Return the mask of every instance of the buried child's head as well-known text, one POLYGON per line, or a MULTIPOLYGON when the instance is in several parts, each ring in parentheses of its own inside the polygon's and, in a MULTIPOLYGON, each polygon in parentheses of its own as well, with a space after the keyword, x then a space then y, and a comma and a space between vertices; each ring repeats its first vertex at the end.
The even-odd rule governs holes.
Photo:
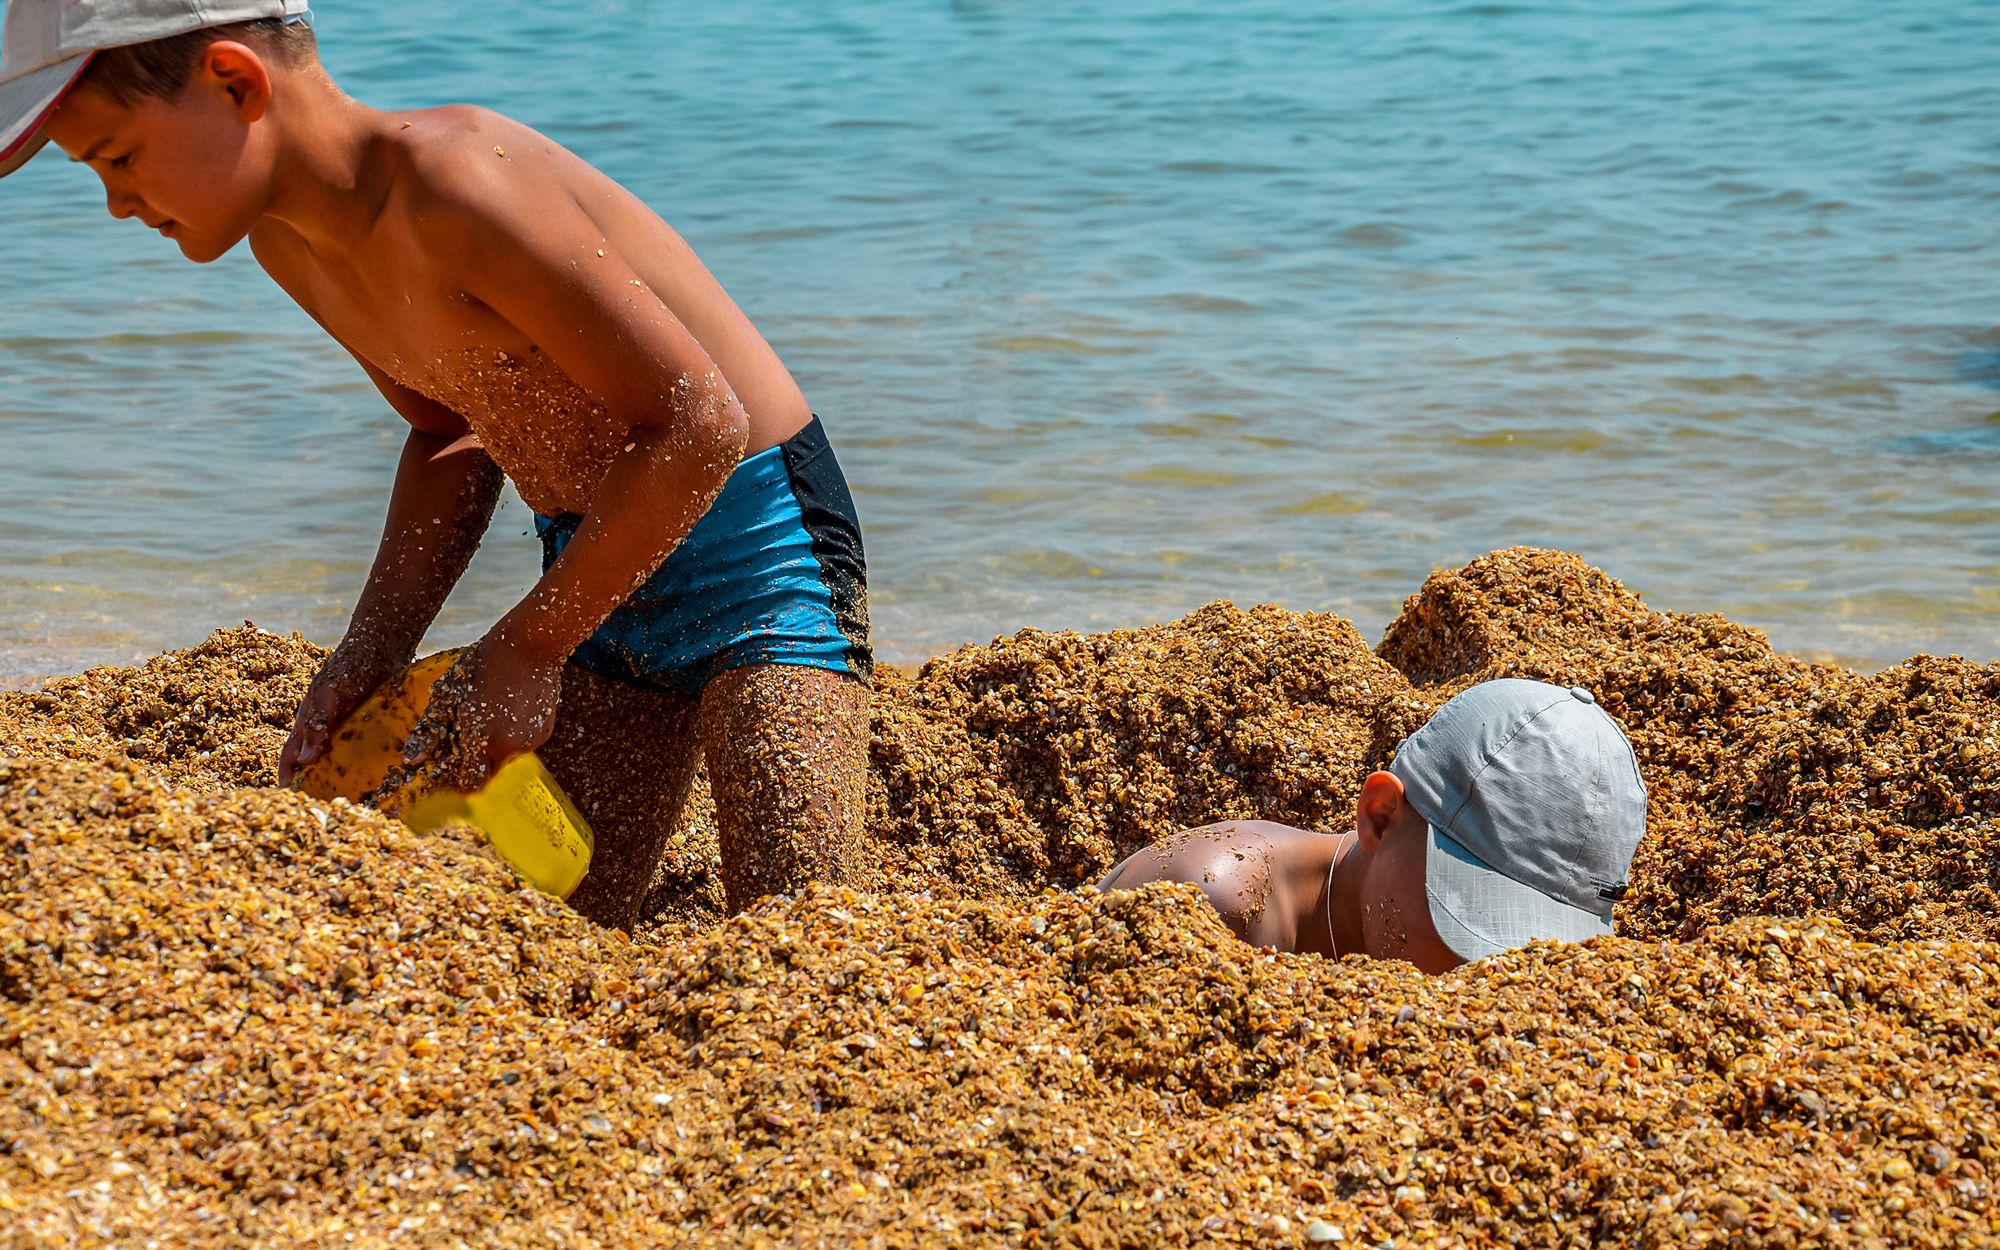
POLYGON ((1130 888, 1153 880, 1197 884, 1233 930, 1247 940, 1279 949, 1406 960, 1431 973, 1541 939, 1578 940, 1611 932, 1612 910, 1645 827, 1646 793, 1626 736, 1586 691, 1509 678, 1475 686, 1450 701, 1400 746, 1390 768, 1367 777, 1356 804, 1353 830, 1337 837, 1259 821, 1226 822, 1176 834, 1135 853, 1104 877, 1101 888, 1130 888))
POLYGON ((1425 908, 1440 941, 1461 959, 1476 959, 1540 939, 1579 940, 1612 932, 1612 907, 1626 887, 1626 874, 1645 827, 1646 793, 1633 752, 1621 729, 1584 689, 1504 678, 1474 686, 1447 703, 1398 749, 1389 771, 1423 825, 1422 861, 1425 908))

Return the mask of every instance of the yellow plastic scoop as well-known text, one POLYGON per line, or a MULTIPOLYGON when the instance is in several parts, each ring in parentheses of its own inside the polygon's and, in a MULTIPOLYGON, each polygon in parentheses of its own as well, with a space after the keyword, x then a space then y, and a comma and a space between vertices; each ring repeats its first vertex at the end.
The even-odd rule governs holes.
MULTIPOLYGON (((377 799, 378 806, 423 833, 455 820, 474 825, 522 877, 540 889, 561 899, 569 896, 588 870, 594 842, 588 823, 533 752, 510 759, 473 795, 434 790, 415 774, 377 799)), ((299 771, 294 784, 303 792, 322 799, 341 797, 357 802, 380 789, 401 762, 404 745, 427 705, 433 686, 457 656, 455 649, 421 659, 376 690, 334 729, 327 753, 299 771)))
MULTIPOLYGON (((376 689, 333 729, 326 754, 299 770, 294 780, 295 788, 320 799, 344 798, 357 803, 382 787, 393 770, 401 764, 404 745, 426 707, 436 681, 449 669, 459 653, 455 648, 420 659, 376 689)), ((396 816, 421 795, 421 780, 414 778, 377 799, 378 807, 396 816)))
POLYGON ((527 881, 556 898, 567 898, 587 872, 594 845, 590 827, 537 757, 531 752, 515 756, 494 773, 482 789, 470 795, 438 790, 417 801, 404 816, 406 824, 422 834, 451 821, 463 821, 480 829, 497 852, 527 881))

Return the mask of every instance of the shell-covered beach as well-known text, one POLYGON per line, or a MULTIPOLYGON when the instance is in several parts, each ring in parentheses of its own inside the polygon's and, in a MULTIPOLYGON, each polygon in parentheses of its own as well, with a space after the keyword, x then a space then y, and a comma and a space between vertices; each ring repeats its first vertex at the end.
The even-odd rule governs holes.
POLYGON ((469 835, 418 836, 371 810, 275 789, 275 756, 322 649, 246 626, 134 668, 102 668, 0 698, 0 1238, 5 1246, 885 1245, 2000 1246, 2000 855, 2000 666, 1921 656, 1869 676, 1774 654, 1761 633, 1718 616, 1661 613, 1574 556, 1517 547, 1430 577, 1375 646, 1342 618, 1216 603, 1171 624, 1093 635, 1026 630, 877 680, 866 880, 721 916, 713 826, 698 811, 674 839, 636 936, 603 931, 527 888, 469 835), (1081 888, 1134 847, 1186 825, 1240 815, 1339 829, 1367 772, 1457 689, 1499 675, 1587 686, 1630 733, 1650 794, 1649 827, 1612 940, 1525 949, 1428 980, 1404 965, 1273 955, 1236 942, 1191 889, 1103 895, 1081 888))

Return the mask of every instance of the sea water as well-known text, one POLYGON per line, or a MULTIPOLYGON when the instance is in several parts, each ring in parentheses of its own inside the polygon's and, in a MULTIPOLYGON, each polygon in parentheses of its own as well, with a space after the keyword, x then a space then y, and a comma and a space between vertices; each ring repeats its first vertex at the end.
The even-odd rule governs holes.
MULTIPOLYGON (((1720 610, 1765 629, 1780 648, 1872 667, 1924 650, 2000 655, 2000 330, 2000 137, 1994 88, 2000 5, 1860 2, 1497 4, 1248 0, 1227 4, 900 0, 708 5, 652 0, 550 4, 328 0, 318 16, 324 59, 348 91, 382 108, 474 101, 534 124, 624 182, 681 230, 787 360, 828 425, 863 514, 880 652, 904 662, 1027 624, 1094 629, 1172 618, 1214 597, 1341 612, 1377 633, 1428 572, 1516 542, 1574 549, 1670 610, 1720 610)), ((371 560, 402 430, 356 366, 258 271, 245 249, 200 268, 139 223, 107 218, 97 179, 51 150, 0 188, 0 679, 136 659, 238 621, 336 639, 371 560)), ((428 646, 471 640, 539 571, 526 508, 511 498, 428 646)))

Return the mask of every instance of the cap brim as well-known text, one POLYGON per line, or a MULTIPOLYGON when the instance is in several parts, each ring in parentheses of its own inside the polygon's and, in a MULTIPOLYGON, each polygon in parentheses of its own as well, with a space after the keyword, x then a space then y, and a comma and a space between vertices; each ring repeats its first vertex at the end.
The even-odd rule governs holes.
POLYGON ((42 129, 49 117, 81 76, 93 54, 87 52, 0 84, 0 178, 10 174, 34 156, 48 140, 42 129))
POLYGON ((1579 941, 1613 932, 1608 902, 1604 914, 1580 910, 1519 882, 1488 865, 1435 826, 1430 826, 1426 862, 1426 890, 1431 918, 1440 937, 1453 952, 1471 962, 1542 939, 1579 941))

